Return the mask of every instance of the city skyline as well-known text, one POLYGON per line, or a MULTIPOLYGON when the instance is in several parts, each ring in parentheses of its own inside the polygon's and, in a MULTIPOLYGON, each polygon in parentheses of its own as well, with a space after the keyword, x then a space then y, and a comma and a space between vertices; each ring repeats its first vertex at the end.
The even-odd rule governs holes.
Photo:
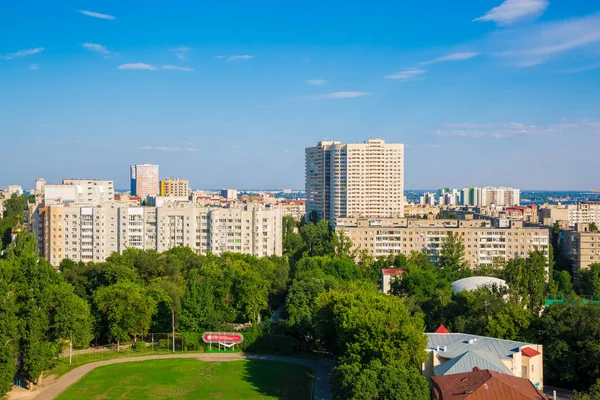
POLYGON ((304 149, 323 139, 359 144, 374 137, 405 145, 405 187, 409 189, 478 186, 510 186, 530 190, 600 190, 596 167, 600 136, 600 46, 600 7, 594 1, 489 0, 463 2, 459 5, 436 1, 424 10, 417 4, 345 4, 341 14, 337 4, 305 3, 299 6, 270 3, 190 4, 176 1, 165 5, 114 1, 11 4, 0 17, 0 80, 0 127, 3 150, 3 162, 14 167, 0 176, 0 187, 15 183, 28 189, 39 176, 55 184, 67 177, 114 180, 116 188, 128 188, 128 165, 148 163, 161 165, 161 177, 176 176, 189 179, 191 188, 227 187, 264 189, 304 187, 304 149))

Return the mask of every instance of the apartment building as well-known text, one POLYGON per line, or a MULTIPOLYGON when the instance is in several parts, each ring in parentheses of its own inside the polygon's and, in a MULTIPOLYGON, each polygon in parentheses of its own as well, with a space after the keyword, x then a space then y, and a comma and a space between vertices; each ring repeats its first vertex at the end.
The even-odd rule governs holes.
POLYGON ((281 209, 273 206, 251 205, 238 208, 220 208, 198 207, 189 202, 171 202, 159 207, 129 207, 127 203, 111 201, 97 206, 70 204, 56 204, 40 207, 33 229, 38 239, 40 255, 47 259, 53 266, 58 266, 63 259, 68 258, 74 261, 102 262, 114 252, 122 252, 128 248, 163 251, 179 246, 187 246, 199 253, 210 251, 214 253, 233 252, 265 256, 282 254, 282 238, 281 209))
POLYGON ((221 197, 222 197, 228 200, 233 200, 237 199, 238 195, 238 191, 235 189, 229 189, 223 188, 225 189, 221 189, 220 193, 221 197))
POLYGON ((114 200, 114 185, 113 181, 103 180, 75 179, 64 179, 61 184, 43 184, 43 200, 48 203, 67 203, 97 205, 114 200))
POLYGON ((190 191, 189 181, 181 178, 167 178, 160 181, 160 185, 159 196, 166 197, 189 197, 190 191))
POLYGON ((306 215, 306 211, 305 200, 301 199, 287 199, 281 201, 278 203, 282 210, 282 216, 291 216, 294 220, 299 221, 306 215))
POLYGON ((516 189, 508 187, 492 187, 490 186, 481 188, 472 186, 463 189, 462 194, 462 205, 478 207, 485 207, 493 205, 498 206, 518 206, 520 203, 520 189, 516 189))
POLYGON ((402 217, 404 212, 404 144, 386 144, 382 139, 371 139, 362 144, 345 144, 335 141, 321 141, 315 147, 305 148, 306 198, 306 213, 316 212, 320 218, 328 219, 334 226, 340 218, 355 217, 402 217))
POLYGON ((591 264, 600 264, 600 231, 591 231, 588 223, 577 223, 574 229, 562 230, 559 233, 558 242, 561 252, 572 261, 573 273, 583 269, 589 269, 591 264))
POLYGON ((23 188, 19 185, 9 185, 4 188, 4 189, 3 193, 5 198, 9 198, 14 194, 21 195, 25 192, 23 192, 23 188))
POLYGON ((413 251, 423 252, 429 255, 432 262, 437 262, 443 239, 451 232, 460 236, 465 246, 465 259, 472 268, 507 261, 511 259, 527 257, 531 251, 538 249, 544 251, 548 256, 549 234, 548 229, 523 227, 522 221, 509 221, 506 227, 493 227, 490 221, 480 220, 432 220, 397 218, 356 218, 354 219, 340 219, 336 228, 337 232, 343 231, 352 241, 355 250, 367 250, 370 255, 377 257, 400 253, 408 255, 413 251))
POLYGON ((545 205, 541 206, 538 212, 539 222, 545 225, 551 226, 558 221, 566 221, 569 227, 574 227, 578 224, 585 224, 594 223, 600 227, 600 202, 580 202, 582 203, 563 205, 545 205))
POLYGON ((149 196, 158 196, 159 192, 159 165, 144 164, 139 165, 134 165, 130 167, 131 175, 131 195, 138 196, 144 199, 149 196))
POLYGON ((425 205, 425 206, 406 205, 404 209, 404 213, 406 217, 411 218, 421 218, 431 216, 434 217, 441 212, 441 208, 437 206, 429 206, 425 205))

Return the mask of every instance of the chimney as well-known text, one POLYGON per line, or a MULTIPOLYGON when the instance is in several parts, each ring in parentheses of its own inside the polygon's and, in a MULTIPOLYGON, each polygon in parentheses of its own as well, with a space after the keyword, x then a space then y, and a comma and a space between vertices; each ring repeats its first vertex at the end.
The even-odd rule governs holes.
POLYGON ((473 371, 480 371, 480 368, 476 366, 474 368, 473 366, 473 371))
POLYGON ((447 346, 443 346, 443 351, 446 352, 447 350, 447 346))

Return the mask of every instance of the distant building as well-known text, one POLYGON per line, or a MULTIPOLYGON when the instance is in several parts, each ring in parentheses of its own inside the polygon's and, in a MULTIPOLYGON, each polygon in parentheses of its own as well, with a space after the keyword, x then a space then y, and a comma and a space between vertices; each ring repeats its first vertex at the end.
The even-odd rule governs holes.
POLYGON ((564 229, 559 231, 558 243, 560 250, 572 263, 573 272, 576 273, 580 270, 586 270, 590 268, 591 264, 600 263, 600 231, 592 232, 589 228, 589 223, 577 223, 574 229, 564 229))
POLYGON ((4 194, 5 198, 10 198, 13 194, 22 195, 23 193, 23 188, 19 185, 7 185, 4 190, 4 194))
POLYGON ((407 205, 404 209, 405 216, 408 218, 417 218, 430 217, 435 218, 440 212, 440 207, 436 206, 421 206, 407 205))
POLYGON ((221 189, 221 197, 222 197, 229 200, 237 199, 238 195, 238 191, 235 189, 221 189))
POLYGON ((289 216, 293 218, 297 221, 300 221, 306 214, 305 204, 305 200, 301 199, 294 200, 286 200, 280 201, 279 205, 280 205, 282 210, 283 216, 289 216))
POLYGON ((126 193, 122 193, 122 194, 115 195, 115 199, 114 197, 115 202, 118 202, 127 204, 131 207, 137 207, 141 206, 142 199, 141 198, 137 196, 133 196, 126 193))
POLYGON ((114 186, 113 181, 101 180, 75 179, 64 179, 61 184, 56 185, 52 184, 45 184, 43 187, 43 199, 47 204, 54 203, 67 203, 97 205, 114 200, 114 186))
POLYGON ((307 215, 314 211, 321 219, 328 219, 332 225, 336 224, 339 218, 356 217, 402 217, 404 213, 404 144, 386 144, 382 139, 371 139, 362 144, 345 144, 335 141, 321 141, 315 147, 305 148, 306 206, 307 215))
POLYGON ((543 389, 543 346, 534 344, 459 333, 426 333, 428 341, 426 350, 427 354, 427 361, 423 364, 422 373, 427 378, 449 376, 471 372, 475 367, 513 376, 527 379, 538 389, 543 389))
POLYGON ((504 262, 516 258, 527 258, 530 252, 537 249, 543 251, 548 257, 549 229, 524 227, 522 221, 507 221, 507 227, 493 227, 488 220, 459 220, 435 219, 429 220, 401 218, 347 218, 338 220, 336 232, 342 231, 351 239, 355 250, 365 250, 372 256, 379 257, 397 254, 409 255, 412 251, 423 252, 429 255, 431 261, 436 263, 444 239, 449 232, 459 235, 462 239, 465 247, 465 261, 473 268, 483 265, 491 265, 504 262))
POLYGON ((166 197, 189 197, 190 191, 189 181, 181 178, 167 178, 160 181, 160 185, 159 196, 166 197))
POLYGON ((545 225, 551 226, 556 222, 565 221, 569 227, 574 227, 578 224, 588 224, 593 222, 600 227, 600 202, 581 202, 581 203, 565 205, 545 205, 541 206, 538 213, 539 217, 539 222, 545 225))
POLYGON ((546 396, 532 384, 530 380, 506 374, 499 373, 491 370, 474 367, 474 371, 450 375, 432 377, 432 391, 434 400, 476 400, 491 399, 506 400, 510 399, 537 400, 549 400, 546 396))
POLYGON ((436 193, 431 192, 427 192, 420 196, 420 200, 419 202, 421 206, 433 206, 436 204, 436 200, 437 196, 436 193))
POLYGON ((155 196, 159 195, 159 165, 143 164, 141 165, 134 165, 130 167, 131 173, 131 195, 138 196, 143 199, 149 196, 155 196))

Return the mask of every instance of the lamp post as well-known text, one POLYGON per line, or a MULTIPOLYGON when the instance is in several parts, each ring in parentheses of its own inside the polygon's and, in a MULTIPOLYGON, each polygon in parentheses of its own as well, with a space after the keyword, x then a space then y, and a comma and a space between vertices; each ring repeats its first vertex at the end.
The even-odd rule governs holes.
POLYGON ((172 317, 172 350, 174 354, 175 352, 175 327, 174 310, 172 306, 171 305, 172 317))

